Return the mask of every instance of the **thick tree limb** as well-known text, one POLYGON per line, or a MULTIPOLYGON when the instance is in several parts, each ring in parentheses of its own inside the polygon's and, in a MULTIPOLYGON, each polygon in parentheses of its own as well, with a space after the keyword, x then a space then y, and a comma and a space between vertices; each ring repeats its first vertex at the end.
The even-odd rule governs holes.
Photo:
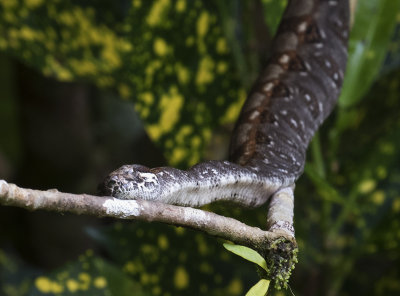
MULTIPOLYGON (((120 219, 128 219, 152 222, 158 222, 195 229, 239 244, 248 246, 256 250, 266 257, 273 257, 272 254, 278 252, 282 255, 282 248, 292 258, 296 243, 293 236, 280 232, 264 231, 256 227, 251 227, 237 220, 202 210, 142 200, 123 200, 110 197, 102 197, 84 194, 79 195, 60 192, 54 189, 44 191, 21 188, 0 179, 0 205, 21 207, 30 210, 42 210, 91 215, 99 217, 112 217, 120 219)), ((290 270, 275 271, 272 273, 282 273, 290 270)))

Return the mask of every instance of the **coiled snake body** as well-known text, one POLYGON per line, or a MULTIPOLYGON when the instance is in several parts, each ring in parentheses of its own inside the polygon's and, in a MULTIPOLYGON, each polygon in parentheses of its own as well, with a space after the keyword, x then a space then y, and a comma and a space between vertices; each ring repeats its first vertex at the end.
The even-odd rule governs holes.
POLYGON ((263 204, 273 195, 292 187, 304 169, 306 149, 315 132, 332 110, 339 95, 343 79, 347 56, 347 43, 349 31, 349 0, 290 0, 283 17, 272 47, 272 55, 267 66, 258 78, 243 107, 232 136, 230 151, 231 161, 210 161, 198 164, 186 171, 167 167, 149 168, 139 165, 126 165, 111 173, 101 185, 101 190, 104 195, 110 195, 120 199, 142 199, 187 206, 200 206, 218 200, 227 200, 253 207, 263 204))

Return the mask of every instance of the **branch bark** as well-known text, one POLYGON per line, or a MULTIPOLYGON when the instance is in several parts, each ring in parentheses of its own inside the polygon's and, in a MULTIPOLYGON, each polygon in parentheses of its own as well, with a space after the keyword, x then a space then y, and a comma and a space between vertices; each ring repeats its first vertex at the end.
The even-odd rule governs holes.
POLYGON ((110 197, 102 197, 84 194, 80 195, 60 192, 54 189, 44 191, 21 188, 13 184, 10 184, 3 180, 0 180, 0 204, 25 208, 29 210, 44 210, 60 212, 68 212, 79 214, 93 215, 99 217, 112 217, 120 219, 128 219, 145 221, 150 222, 160 222, 173 225, 187 227, 202 231, 214 236, 229 240, 237 244, 252 245, 257 245, 263 242, 272 240, 282 236, 282 234, 264 231, 256 227, 251 227, 237 220, 195 208, 177 206, 142 200, 123 200, 110 197))
MULTIPOLYGON (((291 266, 283 271, 276 270, 271 273, 275 275, 290 271, 293 267, 292 261, 295 261, 296 242, 293 236, 280 232, 264 231, 259 228, 249 226, 235 219, 202 210, 189 207, 184 207, 142 200, 123 200, 110 197, 104 197, 82 194, 63 193, 55 189, 45 191, 22 188, 0 179, 0 205, 21 207, 30 210, 42 210, 91 215, 98 217, 112 217, 120 219, 128 219, 152 222, 159 222, 177 226, 187 227, 204 232, 210 235, 225 239, 241 245, 245 245, 256 250, 268 260, 268 256, 276 260, 276 251, 281 255, 283 247, 290 258, 291 266)), ((280 268, 280 264, 276 263, 280 268)))

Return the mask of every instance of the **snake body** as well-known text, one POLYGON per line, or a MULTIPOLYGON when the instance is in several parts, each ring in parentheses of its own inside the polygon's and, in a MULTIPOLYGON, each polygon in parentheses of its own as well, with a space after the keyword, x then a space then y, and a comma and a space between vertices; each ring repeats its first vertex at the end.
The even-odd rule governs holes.
POLYGON ((125 165, 110 174, 101 185, 102 194, 122 199, 142 199, 187 206, 200 206, 218 200, 226 200, 252 207, 261 205, 280 189, 292 186, 303 172, 307 147, 317 129, 331 112, 340 93, 347 57, 347 43, 349 31, 349 0, 290 0, 273 43, 271 58, 252 89, 244 105, 233 133, 230 149, 230 161, 209 161, 198 164, 186 171, 168 167, 150 168, 139 165, 125 165))

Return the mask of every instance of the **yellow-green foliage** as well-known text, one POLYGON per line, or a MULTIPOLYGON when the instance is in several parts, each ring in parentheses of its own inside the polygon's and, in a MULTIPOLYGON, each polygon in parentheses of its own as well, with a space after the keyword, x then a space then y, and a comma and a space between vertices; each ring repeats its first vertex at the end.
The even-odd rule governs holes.
MULTIPOLYGON (((83 80, 115 90, 124 99, 131 100, 145 123, 149 135, 162 146, 167 158, 172 164, 183 166, 197 163, 215 125, 233 123, 247 94, 238 85, 230 44, 224 34, 215 4, 228 3, 223 1, 177 0, 87 1, 0 0, 0 49, 46 74, 64 81, 83 80)), ((302 278, 317 274, 328 290, 344 288, 343 294, 396 295, 400 293, 398 263, 400 259, 400 173, 399 169, 400 131, 399 108, 400 78, 398 70, 399 50, 398 36, 382 43, 379 38, 392 35, 387 16, 398 14, 392 6, 398 5, 398 1, 361 1, 360 21, 356 19, 351 44, 353 83, 349 83, 350 94, 359 93, 360 85, 367 89, 373 81, 364 77, 373 68, 374 78, 380 66, 370 61, 386 55, 382 74, 397 68, 397 73, 382 77, 366 97, 348 95, 347 108, 339 108, 323 128, 332 128, 321 133, 323 173, 310 171, 296 185, 296 208, 295 223, 300 255, 295 290, 309 291, 308 287, 304 288, 302 278), (366 59, 356 58, 357 43, 366 59), (386 270, 378 270, 378 261, 386 270)), ((216 240, 182 228, 136 224, 117 224, 111 229, 105 230, 97 237, 107 250, 114 267, 88 253, 74 263, 55 273, 44 273, 33 278, 25 276, 27 268, 22 268, 7 254, 0 252, 0 294, 11 295, 133 295, 145 295, 134 281, 152 295, 242 295, 255 280, 254 269, 229 255, 216 240)), ((286 0, 263 0, 270 30, 275 31, 280 13, 286 0)), ((252 211, 246 221, 259 226, 265 225, 265 208, 256 214, 252 211)), ((226 207, 223 214, 238 216, 237 209, 226 207)), ((319 160, 309 156, 309 167, 313 168, 319 160)))
MULTIPOLYGON (((318 193, 312 199, 321 205, 306 208, 308 220, 299 219, 296 228, 299 246, 303 253, 304 258, 314 258, 310 261, 330 265, 333 274, 344 276, 355 285, 362 286, 367 284, 349 269, 343 268, 344 264, 360 262, 370 262, 390 263, 385 275, 375 276, 368 273, 371 290, 368 295, 386 295, 400 291, 397 284, 399 275, 398 263, 400 259, 400 203, 399 188, 400 172, 398 164, 400 145, 400 120, 398 116, 398 96, 400 71, 382 78, 372 89, 369 94, 357 108, 356 117, 344 117, 339 120, 347 120, 345 131, 341 130, 340 145, 331 157, 331 163, 340 166, 339 170, 328 171, 331 186, 314 181, 318 193), (326 227, 321 233, 321 239, 329 246, 320 257, 316 256, 317 250, 304 245, 304 239, 311 230, 312 221, 321 224, 321 228, 326 227)), ((307 195, 308 190, 299 182, 297 196, 307 195)), ((340 113, 353 111, 339 109, 340 113)), ((335 128, 343 129, 342 125, 335 128)), ((312 173, 307 174, 313 179, 312 173)))
POLYGON ((205 235, 181 228, 162 225, 154 226, 145 223, 127 224, 117 223, 113 226, 101 231, 101 237, 107 238, 106 248, 113 259, 129 277, 137 281, 145 290, 150 291, 150 295, 242 295, 249 286, 242 278, 243 274, 250 273, 256 276, 256 271, 250 264, 240 265, 243 261, 223 249, 219 241, 205 235))
POLYGON ((69 264, 59 271, 50 274, 37 276, 33 280, 33 284, 28 295, 131 295, 132 291, 135 291, 135 295, 144 295, 140 287, 126 276, 123 271, 118 269, 99 258, 93 255, 93 251, 89 250, 83 255, 81 255, 75 263, 69 264))
POLYGON ((211 128, 223 122, 230 125, 237 117, 245 96, 244 92, 239 86, 230 49, 223 32, 216 8, 212 2, 179 0, 131 1, 126 8, 117 2, 101 3, 94 1, 86 1, 84 6, 80 1, 5 1, 0 1, 0 50, 5 51, 39 70, 44 74, 65 81, 87 80, 98 85, 116 90, 121 97, 133 101, 137 111, 145 123, 149 136, 161 146, 168 161, 173 165, 182 166, 192 165, 199 161, 205 146, 210 139, 211 128))

